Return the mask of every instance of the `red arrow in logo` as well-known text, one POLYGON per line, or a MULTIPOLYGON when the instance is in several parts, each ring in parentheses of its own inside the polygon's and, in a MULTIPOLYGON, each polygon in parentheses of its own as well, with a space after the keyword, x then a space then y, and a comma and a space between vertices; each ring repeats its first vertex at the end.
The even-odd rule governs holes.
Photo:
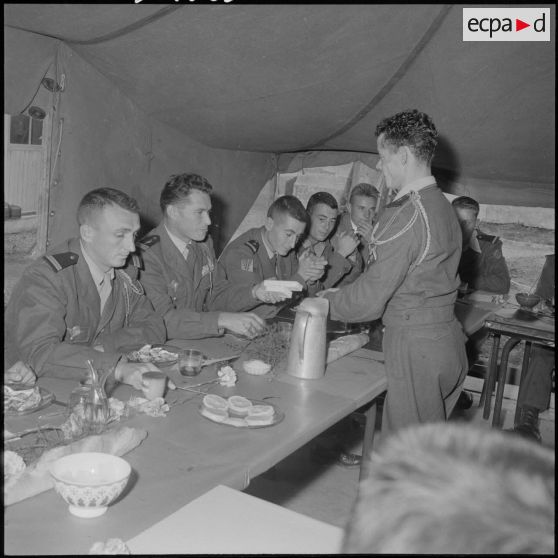
POLYGON ((519 31, 524 29, 531 26, 531 25, 521 20, 516 18, 516 31, 519 31))

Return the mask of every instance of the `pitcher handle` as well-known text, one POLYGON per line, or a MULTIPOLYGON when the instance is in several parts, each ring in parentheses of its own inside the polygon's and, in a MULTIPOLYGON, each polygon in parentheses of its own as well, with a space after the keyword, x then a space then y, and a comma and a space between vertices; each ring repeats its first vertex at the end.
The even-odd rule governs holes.
POLYGON ((308 321, 310 318, 311 314, 308 312, 304 312, 306 315, 302 336, 302 343, 299 344, 299 360, 303 362, 304 356, 305 338, 307 329, 308 321))

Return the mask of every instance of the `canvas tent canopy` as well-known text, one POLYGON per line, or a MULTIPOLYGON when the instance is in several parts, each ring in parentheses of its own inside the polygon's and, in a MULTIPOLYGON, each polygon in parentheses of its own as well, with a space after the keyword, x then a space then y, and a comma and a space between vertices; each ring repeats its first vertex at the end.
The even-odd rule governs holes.
POLYGON ((145 217, 155 223, 159 218, 157 203, 161 187, 171 173, 190 171, 205 175, 218 190, 215 202, 221 241, 228 240, 260 191, 281 172, 293 172, 301 162, 300 152, 319 153, 310 159, 317 165, 343 164, 375 155, 374 127, 384 117, 411 107, 431 114, 440 132, 440 145, 434 161, 435 174, 447 192, 472 195, 482 203, 554 208, 555 22, 551 5, 551 42, 463 42, 461 5, 187 5, 41 4, 5 4, 5 113, 17 114, 38 103, 51 117, 49 130, 51 141, 47 198, 49 242, 57 242, 75 232, 75 223, 69 217, 86 190, 111 184, 132 193, 145 209, 145 217), (43 77, 51 77, 59 87, 49 93, 39 86, 43 77))

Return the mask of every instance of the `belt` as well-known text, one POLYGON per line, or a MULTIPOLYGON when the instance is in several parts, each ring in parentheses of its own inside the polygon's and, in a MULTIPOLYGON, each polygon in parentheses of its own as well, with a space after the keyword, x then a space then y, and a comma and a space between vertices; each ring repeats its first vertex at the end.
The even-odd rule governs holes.
POLYGON ((405 326, 448 322, 455 319, 454 305, 449 306, 437 307, 416 308, 398 311, 386 311, 382 318, 382 322, 387 326, 394 325, 401 325, 405 326))

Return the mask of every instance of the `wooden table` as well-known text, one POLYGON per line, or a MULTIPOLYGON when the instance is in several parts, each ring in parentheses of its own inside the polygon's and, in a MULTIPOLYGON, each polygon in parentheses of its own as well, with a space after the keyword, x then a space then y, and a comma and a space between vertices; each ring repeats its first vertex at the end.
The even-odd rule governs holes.
POLYGON ((342 529, 225 486, 219 485, 127 542, 128 547, 132 554, 270 554, 335 554, 340 551, 343 535, 342 529))
POLYGON ((525 378, 528 367, 531 343, 554 347, 555 341, 555 331, 554 318, 542 316, 514 308, 508 308, 499 309, 487 320, 485 326, 487 330, 493 337, 493 342, 487 379, 485 382, 481 396, 481 404, 484 403, 483 417, 486 421, 490 417, 491 396, 497 381, 497 386, 492 425, 494 427, 500 427, 500 418, 504 389, 507 377, 509 352, 521 341, 525 341, 525 345, 522 366, 521 379, 525 378), (500 341, 502 335, 509 337, 503 347, 499 365, 498 364, 498 356, 500 341))
MULTIPOLYGON (((238 382, 232 389, 213 385, 209 391, 225 396, 240 394, 255 399, 268 398, 285 413, 285 419, 274 427, 257 429, 241 429, 213 423, 199 414, 200 395, 183 391, 167 394, 168 401, 176 401, 166 418, 153 418, 142 415, 128 421, 126 425, 145 428, 150 433, 140 446, 124 457, 133 467, 132 478, 123 496, 109 508, 105 515, 89 521, 69 515, 65 502, 52 490, 5 508, 5 554, 86 554, 93 543, 115 537, 128 540, 219 484, 242 490, 248 486, 250 479, 264 472, 340 420, 362 406, 375 400, 387 387, 383 363, 372 359, 369 351, 362 349, 329 365, 323 378, 316 380, 301 380, 283 373, 275 377, 253 376, 240 372, 238 382)), ((173 343, 202 349, 208 357, 217 357, 232 353, 220 339, 182 342, 173 343)), ((39 381, 41 385, 56 392, 59 399, 65 401, 76 382, 44 378, 39 381)), ((12 431, 21 431, 34 419, 30 416, 6 420, 5 427, 12 431)), ((195 383, 216 377, 214 366, 205 368, 199 376, 192 379, 195 383)), ((124 400, 135 392, 128 386, 120 385, 113 394, 124 400)), ((181 378, 176 370, 166 369, 178 384, 181 378)), ((47 411, 58 410, 52 405, 47 411)))

